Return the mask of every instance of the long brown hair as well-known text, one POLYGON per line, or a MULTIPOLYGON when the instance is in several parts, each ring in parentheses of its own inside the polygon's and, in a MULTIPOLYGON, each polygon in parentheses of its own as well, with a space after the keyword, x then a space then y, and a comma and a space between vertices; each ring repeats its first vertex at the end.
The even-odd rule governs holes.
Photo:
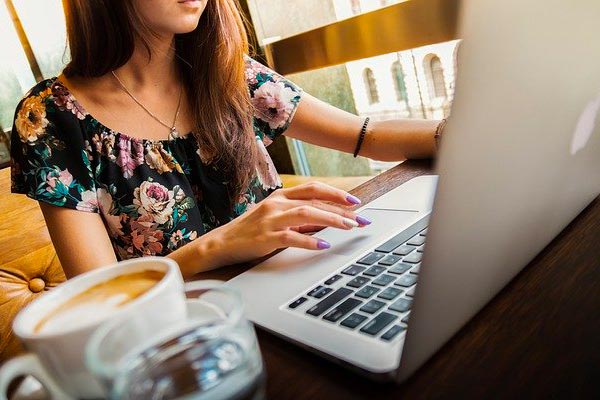
MULTIPOLYGON (((245 75, 244 55, 249 52, 248 40, 243 20, 234 0, 209 0, 196 29, 192 32, 175 36, 175 53, 193 115, 194 127, 193 133, 204 156, 209 158, 223 173, 229 192, 230 206, 233 207, 254 176, 257 157, 255 138, 252 125, 252 110, 245 75)), ((136 13, 131 0, 63 0, 71 59, 63 72, 67 77, 100 77, 125 64, 133 54, 136 36, 140 38, 149 52, 149 45, 142 39, 148 31, 136 13)))

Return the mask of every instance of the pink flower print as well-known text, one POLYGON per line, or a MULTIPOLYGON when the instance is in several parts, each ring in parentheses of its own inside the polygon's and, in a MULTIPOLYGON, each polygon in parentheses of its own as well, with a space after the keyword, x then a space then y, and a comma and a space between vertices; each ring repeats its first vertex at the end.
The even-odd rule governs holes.
POLYGON ((273 141, 269 136, 265 135, 263 135, 262 142, 263 142, 265 147, 270 145, 273 141))
POLYGON ((64 185, 66 191, 73 181, 73 177, 66 168, 65 170, 58 172, 55 170, 49 173, 46 178, 47 188, 45 189, 49 192, 55 192, 57 185, 64 185))
POLYGON ((131 139, 132 147, 132 156, 136 165, 136 166, 141 165, 144 163, 144 147, 141 140, 139 140, 131 139))
POLYGON ((81 199, 76 206, 76 209, 79 210, 91 212, 97 212, 98 208, 98 201, 97 196, 95 190, 89 190, 81 193, 81 199))
POLYGON ((159 254, 162 252, 163 246, 161 242, 163 239, 163 232, 158 229, 158 224, 154 223, 151 215, 143 215, 131 222, 131 244, 133 245, 128 248, 128 253, 133 254, 137 250, 146 256, 159 254))
POLYGON ((68 91, 60 82, 56 81, 52 88, 53 98, 54 96, 54 102, 61 111, 67 110, 74 114, 77 118, 81 120, 85 119, 87 113, 84 108, 80 105, 68 91))
POLYGON ((73 181, 73 177, 70 172, 66 169, 59 173, 59 177, 58 179, 67 187, 69 187, 73 181))
POLYGON ((138 208, 138 213, 141 215, 150 215, 157 224, 164 224, 171 220, 175 201, 173 191, 169 191, 166 187, 158 183, 146 181, 134 190, 134 198, 133 202, 138 208))
POLYGON ((257 140, 257 145, 259 149, 257 171, 257 175, 263 189, 267 190, 270 189, 274 189, 281 186, 282 184, 280 177, 276 170, 271 158, 268 153, 265 146, 261 140, 257 140))
POLYGON ((245 73, 246 79, 249 85, 254 85, 258 83, 257 76, 259 73, 263 73, 267 74, 272 71, 268 71, 263 65, 248 57, 246 58, 245 73))
POLYGON ((116 159, 114 148, 115 146, 115 134, 111 132, 107 133, 103 132, 99 134, 95 134, 92 138, 92 142, 97 153, 107 156, 111 161, 115 161, 116 159))
POLYGON ((256 76, 258 74, 252 69, 254 68, 248 68, 248 66, 245 70, 245 76, 248 83, 248 84, 253 85, 258 83, 256 76))
POLYGON ((184 235, 182 231, 178 230, 172 234, 170 239, 169 242, 168 247, 173 250, 175 250, 180 244, 184 239, 184 235))
POLYGON ((293 99, 298 95, 290 88, 285 86, 283 82, 264 82, 254 93, 254 97, 250 100, 256 111, 258 117, 268 123, 271 129, 276 129, 284 126, 288 120, 294 108, 294 104, 293 99))
POLYGON ((111 194, 104 188, 98 189, 96 194, 98 207, 101 213, 107 227, 109 233, 111 237, 117 237, 123 235, 121 219, 121 216, 117 214, 111 194))
POLYGON ((143 145, 138 141, 123 137, 119 137, 118 146, 119 150, 116 162, 121 168, 124 176, 127 179, 132 178, 134 169, 143 163, 143 145), (133 144, 133 150, 132 147, 132 142, 133 144))

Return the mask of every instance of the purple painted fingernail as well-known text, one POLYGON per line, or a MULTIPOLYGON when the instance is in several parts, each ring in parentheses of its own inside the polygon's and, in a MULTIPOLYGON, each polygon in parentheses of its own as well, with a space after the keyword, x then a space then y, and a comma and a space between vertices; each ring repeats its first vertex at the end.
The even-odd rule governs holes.
POLYGON ((327 249, 331 247, 330 243, 329 243, 326 241, 319 239, 317 245, 318 249, 327 249))
POLYGON ((350 194, 349 193, 346 197, 346 200, 350 203, 356 205, 361 204, 361 200, 358 198, 350 194))
POLYGON ((369 225, 373 222, 372 221, 362 216, 357 216, 356 218, 356 222, 357 222, 361 225, 369 225))

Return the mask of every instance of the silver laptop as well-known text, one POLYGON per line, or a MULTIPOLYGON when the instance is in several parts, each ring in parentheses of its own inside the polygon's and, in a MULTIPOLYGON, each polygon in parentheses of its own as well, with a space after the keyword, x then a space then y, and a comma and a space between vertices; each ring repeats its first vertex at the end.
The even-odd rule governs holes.
POLYGON ((248 317, 260 327, 369 375, 402 381, 427 360, 600 193, 600 8, 599 1, 522 0, 464 0, 461 9, 461 44, 455 100, 437 166, 438 176, 417 177, 358 210, 374 222, 368 227, 349 231, 326 229, 316 235, 332 243, 330 250, 318 252, 290 248, 228 282, 242 292, 248 317))

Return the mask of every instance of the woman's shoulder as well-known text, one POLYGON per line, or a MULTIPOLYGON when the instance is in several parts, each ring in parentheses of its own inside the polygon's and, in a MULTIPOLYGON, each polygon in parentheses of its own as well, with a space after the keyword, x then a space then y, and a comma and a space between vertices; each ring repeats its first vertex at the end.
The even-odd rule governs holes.
MULTIPOLYGON (((57 125, 73 125, 72 123, 85 118, 87 114, 57 77, 53 77, 39 82, 28 91, 18 105, 15 112, 14 125, 16 131, 23 142, 33 142, 37 140, 38 136, 46 134, 57 125)), ((75 123, 73 127, 78 126, 75 123)))
POLYGON ((83 107, 78 102, 61 81, 60 77, 52 77, 41 81, 34 85, 24 96, 17 106, 17 112, 28 104, 35 103, 43 105, 47 114, 62 112, 68 112, 78 119, 83 120, 87 114, 83 107))
POLYGON ((83 209, 81 201, 84 192, 89 192, 95 187, 91 163, 92 158, 91 149, 86 141, 80 120, 86 118, 72 97, 57 78, 50 78, 37 83, 24 97, 17 107, 11 136, 12 180, 12 192, 25 194, 34 199, 59 206, 64 206, 75 209, 83 209))
POLYGON ((23 101, 24 100, 30 97, 40 96, 44 94, 44 92, 48 90, 57 79, 57 77, 50 77, 52 78, 45 79, 38 82, 32 87, 27 91, 23 97, 23 101))
POLYGON ((302 90, 298 86, 291 82, 275 71, 251 57, 248 55, 244 55, 246 79, 251 91, 252 92, 260 88, 265 83, 275 84, 279 83, 283 86, 290 88, 296 91, 302 90))
POLYGON ((297 85, 271 69, 250 57, 246 55, 245 59, 246 67, 246 78, 249 88, 250 100, 254 110, 254 126, 256 135, 268 146, 276 137, 284 133, 289 125, 301 99, 302 89, 297 85))

